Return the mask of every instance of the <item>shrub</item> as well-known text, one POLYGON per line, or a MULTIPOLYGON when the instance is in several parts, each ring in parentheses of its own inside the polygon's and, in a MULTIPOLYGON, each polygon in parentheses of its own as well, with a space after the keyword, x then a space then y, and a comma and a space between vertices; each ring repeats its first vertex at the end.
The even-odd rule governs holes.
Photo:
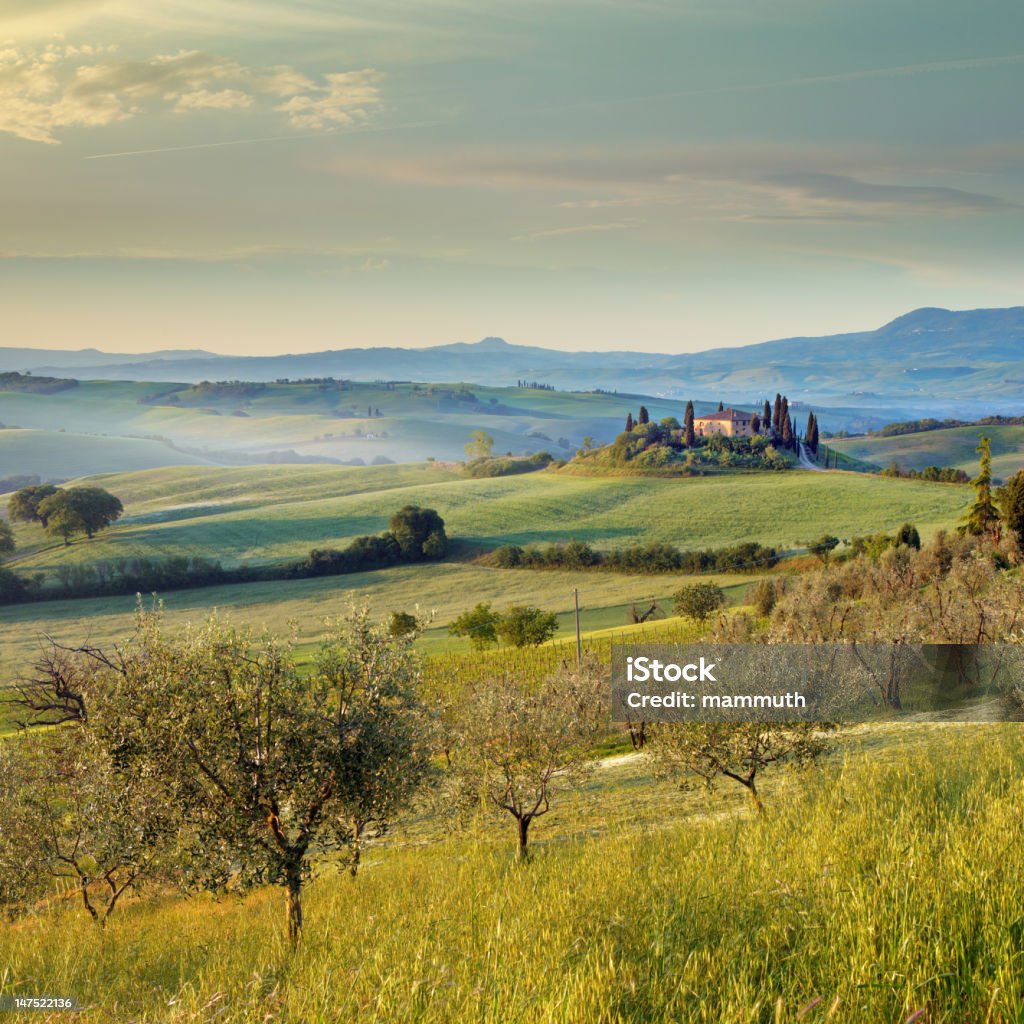
POLYGON ((716 583, 704 582, 683 587, 673 595, 673 607, 676 614, 685 616, 703 624, 716 611, 725 606, 725 594, 716 583))

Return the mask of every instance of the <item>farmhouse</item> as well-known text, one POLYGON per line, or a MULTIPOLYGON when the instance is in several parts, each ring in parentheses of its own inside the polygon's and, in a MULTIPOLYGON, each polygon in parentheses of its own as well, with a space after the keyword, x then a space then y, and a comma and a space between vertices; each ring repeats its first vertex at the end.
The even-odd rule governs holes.
POLYGON ((709 436, 713 434, 722 434, 728 436, 753 436, 752 424, 753 414, 730 408, 718 412, 694 418, 694 431, 699 436, 709 436))

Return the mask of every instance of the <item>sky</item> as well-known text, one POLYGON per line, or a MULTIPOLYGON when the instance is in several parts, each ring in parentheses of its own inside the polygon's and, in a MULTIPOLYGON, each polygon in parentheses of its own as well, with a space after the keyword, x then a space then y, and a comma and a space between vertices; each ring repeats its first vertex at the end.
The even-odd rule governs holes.
POLYGON ((918 306, 968 307, 1024 305, 1024 4, 1009 0, 564 0, 2 0, 0 15, 0 345, 133 352, 192 347, 240 355, 379 345, 422 346, 500 336, 511 342, 576 350, 692 351, 782 337, 870 329, 918 306))

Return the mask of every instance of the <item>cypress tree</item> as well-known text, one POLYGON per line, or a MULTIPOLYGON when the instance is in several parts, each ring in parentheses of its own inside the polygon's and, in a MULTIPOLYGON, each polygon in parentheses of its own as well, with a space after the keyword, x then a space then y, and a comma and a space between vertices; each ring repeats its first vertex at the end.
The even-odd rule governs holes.
POLYGON ((793 448, 793 435, 791 423, 791 418, 787 415, 783 421, 782 430, 782 443, 784 448, 793 448))
POLYGON ((808 415, 807 425, 805 433, 805 438, 809 448, 811 445, 814 426, 814 416, 813 412, 809 412, 808 415))
POLYGON ((719 402, 718 411, 720 412, 724 411, 724 405, 722 401, 719 402))
POLYGON ((774 409, 772 416, 772 428, 775 433, 781 433, 782 425, 782 397, 778 392, 775 397, 774 409))
POLYGON ((1014 533, 1020 543, 1024 545, 1024 470, 1020 470, 1009 480, 1000 493, 1000 502, 1004 521, 1008 529, 1014 533))
POLYGON ((815 455, 817 455, 819 446, 819 428, 817 419, 815 414, 814 421, 812 439, 812 449, 815 455))
POLYGON ((649 423, 649 416, 648 411, 645 406, 641 405, 639 409, 638 419, 638 423, 642 425, 649 423))
POLYGON ((686 407, 684 416, 685 442, 687 448, 693 448, 695 444, 694 413, 694 409, 692 401, 688 401, 686 407))
POLYGON ((964 518, 963 524, 958 528, 960 532, 978 536, 989 535, 997 539, 999 527, 999 516, 992 494, 992 471, 990 445, 990 439, 983 434, 976 450, 980 456, 979 475, 970 483, 976 488, 976 499, 964 518))
POLYGON ((634 429, 634 424, 631 411, 627 413, 627 418, 625 426, 625 432, 630 432, 634 429))
POLYGON ((761 423, 758 414, 755 412, 752 417, 751 426, 752 434, 758 434, 760 431, 761 423))
POLYGON ((764 402, 762 420, 763 429, 766 433, 769 432, 771 423, 771 407, 767 398, 764 402))

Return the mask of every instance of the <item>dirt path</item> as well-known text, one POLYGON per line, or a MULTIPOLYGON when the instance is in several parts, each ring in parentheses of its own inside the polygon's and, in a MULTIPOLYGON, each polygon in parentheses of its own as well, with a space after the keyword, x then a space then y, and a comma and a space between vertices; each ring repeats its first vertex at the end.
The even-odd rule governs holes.
POLYGON ((802 442, 798 444, 798 454, 801 467, 808 470, 818 472, 829 472, 825 468, 818 465, 812 461, 807 454, 804 444, 802 442))

